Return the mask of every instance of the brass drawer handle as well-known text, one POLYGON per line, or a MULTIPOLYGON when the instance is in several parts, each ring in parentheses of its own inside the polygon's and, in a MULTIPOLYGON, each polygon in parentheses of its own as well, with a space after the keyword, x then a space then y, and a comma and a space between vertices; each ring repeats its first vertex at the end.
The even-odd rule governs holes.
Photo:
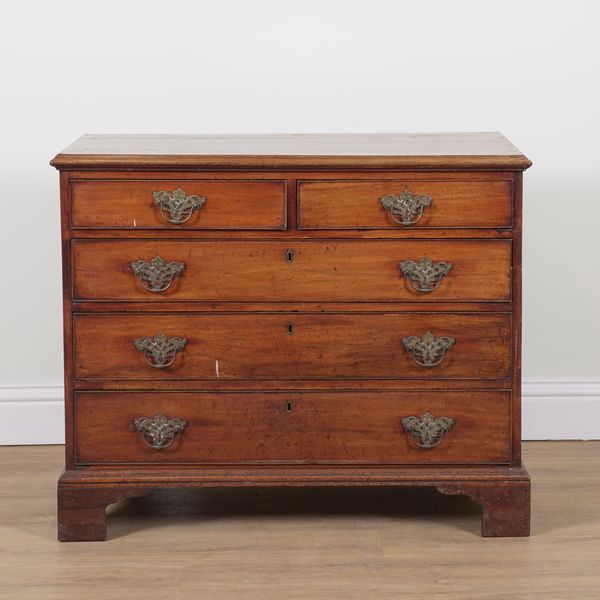
POLYGON ((172 192, 160 191, 152 193, 155 205, 159 208, 161 216, 167 221, 171 223, 180 225, 186 223, 191 217, 194 211, 199 210, 206 202, 206 198, 198 195, 186 195, 183 189, 179 188, 172 192))
POLYGON ((167 448, 173 443, 176 435, 184 430, 187 425, 187 421, 182 419, 177 418, 169 419, 164 414, 159 414, 154 417, 139 417, 134 419, 131 424, 136 431, 143 434, 142 438, 145 444, 153 449, 159 450, 167 448))
POLYGON ((411 353, 413 360, 420 366, 428 368, 434 367, 440 364, 444 358, 445 352, 451 348, 455 343, 455 339, 447 336, 437 337, 429 331, 420 337, 412 336, 403 338, 402 342, 406 350, 411 353))
POLYGON ((155 368, 166 368, 173 364, 177 353, 183 350, 187 343, 187 339, 182 337, 175 337, 169 338, 162 332, 157 332, 154 337, 143 337, 137 338, 134 342, 135 346, 138 351, 143 353, 146 363, 155 368))
POLYGON ((185 263, 181 262, 167 262, 159 256, 157 256, 149 262, 140 259, 131 263, 130 266, 133 272, 139 279, 145 290, 152 292, 161 292, 165 291, 169 288, 176 277, 182 274, 185 268, 185 263))
POLYGON ((442 262, 435 263, 429 258, 425 256, 417 261, 410 260, 406 260, 399 263, 400 270, 402 274, 408 281, 413 289, 416 291, 424 293, 435 291, 439 286, 443 277, 447 275, 453 267, 452 263, 442 262))
POLYGON ((452 428, 455 422, 453 418, 449 417, 444 417, 434 418, 428 411, 419 417, 415 416, 409 416, 402 419, 401 423, 405 432, 411 435, 412 439, 417 446, 423 449, 431 449, 437 446, 442 441, 444 434, 452 428))
POLYGON ((381 205, 388 211, 395 222, 406 226, 415 224, 421 219, 424 209, 430 207, 433 201, 432 197, 425 194, 415 195, 406 187, 400 195, 390 194, 386 195, 380 198, 381 205))

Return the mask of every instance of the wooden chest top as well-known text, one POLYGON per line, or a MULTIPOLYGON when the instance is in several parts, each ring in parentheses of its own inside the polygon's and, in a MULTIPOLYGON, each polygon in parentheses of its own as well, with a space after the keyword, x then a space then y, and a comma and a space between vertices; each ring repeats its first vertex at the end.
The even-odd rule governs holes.
POLYGON ((498 132, 474 132, 470 133, 432 133, 418 134, 404 133, 223 135, 84 135, 56 156, 51 164, 58 168, 123 167, 181 167, 190 166, 212 168, 243 167, 296 168, 333 166, 338 167, 381 168, 457 168, 523 170, 532 164, 511 142, 498 132))

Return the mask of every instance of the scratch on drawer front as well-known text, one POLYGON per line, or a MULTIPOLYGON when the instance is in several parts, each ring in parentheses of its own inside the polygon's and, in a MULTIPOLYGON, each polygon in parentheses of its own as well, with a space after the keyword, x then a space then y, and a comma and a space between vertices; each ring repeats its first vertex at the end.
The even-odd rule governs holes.
POLYGON ((216 360, 215 363, 215 369, 217 378, 220 378, 219 365, 219 360, 216 360))
POLYGON ((136 223, 136 219, 134 217, 133 221, 133 225, 135 229, 137 227, 136 223))

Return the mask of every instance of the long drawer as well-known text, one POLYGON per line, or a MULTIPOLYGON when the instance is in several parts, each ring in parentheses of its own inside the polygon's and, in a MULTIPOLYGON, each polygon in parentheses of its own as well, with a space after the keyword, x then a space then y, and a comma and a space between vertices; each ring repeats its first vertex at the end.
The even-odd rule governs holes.
POLYGON ((512 182, 508 180, 484 181, 428 180, 330 181, 299 181, 298 186, 298 220, 300 229, 333 229, 402 228, 406 227, 487 228, 511 227, 512 223, 512 182))
POLYGON ((508 463, 510 453, 510 393, 498 391, 461 392, 384 392, 243 393, 114 393, 82 392, 75 394, 76 460, 79 464, 132 464, 149 463, 174 464, 331 463, 404 464, 461 463, 465 464, 508 463))
POLYGON ((144 229, 228 229, 232 230, 257 229, 286 229, 286 181, 203 180, 199 179, 167 180, 154 179, 150 180, 76 180, 71 183, 71 224, 73 228, 144 229))
POLYGON ((79 240, 72 243, 73 273, 73 297, 78 300, 219 301, 351 301, 507 301, 511 299, 511 274, 512 246, 510 240, 425 240, 345 241, 101 241, 79 240))
POLYGON ((414 313, 395 313, 229 314, 78 314, 74 316, 75 377, 79 379, 140 380, 173 379, 223 380, 306 379, 423 379, 462 378, 466 379, 507 378, 511 373, 511 313, 414 313))

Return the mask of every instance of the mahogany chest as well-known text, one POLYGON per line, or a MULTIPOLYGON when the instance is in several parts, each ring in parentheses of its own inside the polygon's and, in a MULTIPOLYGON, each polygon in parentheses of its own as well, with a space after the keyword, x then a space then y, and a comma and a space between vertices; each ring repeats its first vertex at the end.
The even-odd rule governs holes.
POLYGON ((481 504, 483 536, 529 535, 530 480, 521 462, 520 403, 521 319, 521 218, 522 174, 531 162, 499 133, 451 134, 200 136, 83 136, 51 161, 60 172, 64 293, 66 464, 58 484, 58 537, 65 541, 105 539, 105 507, 121 498, 177 486, 433 486, 445 494, 466 494, 481 504))

